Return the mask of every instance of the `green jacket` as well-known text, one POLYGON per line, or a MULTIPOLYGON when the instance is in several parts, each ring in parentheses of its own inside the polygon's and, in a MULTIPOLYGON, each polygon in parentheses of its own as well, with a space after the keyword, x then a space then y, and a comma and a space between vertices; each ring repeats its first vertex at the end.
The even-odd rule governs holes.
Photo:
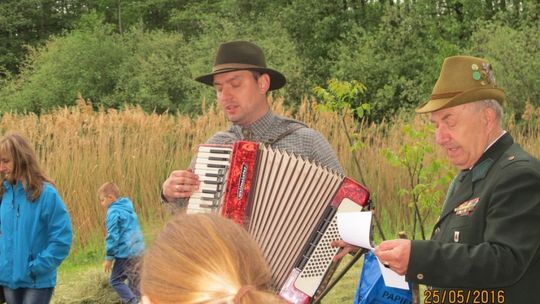
POLYGON ((486 151, 472 169, 464 171, 456 178, 454 190, 448 197, 439 219, 434 228, 431 241, 413 241, 407 276, 408 281, 428 285, 425 303, 501 303, 512 304, 540 303, 540 162, 514 143, 512 137, 507 133, 486 151), (438 287, 430 290, 430 286, 438 287))

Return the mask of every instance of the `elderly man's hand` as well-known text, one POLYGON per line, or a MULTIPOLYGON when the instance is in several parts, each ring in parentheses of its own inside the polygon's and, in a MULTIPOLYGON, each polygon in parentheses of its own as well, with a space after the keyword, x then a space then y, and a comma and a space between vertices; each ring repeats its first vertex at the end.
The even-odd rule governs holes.
POLYGON ((375 254, 383 265, 391 269, 400 275, 404 275, 407 271, 411 248, 411 241, 406 239, 397 239, 395 240, 384 241, 377 246, 375 250, 375 254))

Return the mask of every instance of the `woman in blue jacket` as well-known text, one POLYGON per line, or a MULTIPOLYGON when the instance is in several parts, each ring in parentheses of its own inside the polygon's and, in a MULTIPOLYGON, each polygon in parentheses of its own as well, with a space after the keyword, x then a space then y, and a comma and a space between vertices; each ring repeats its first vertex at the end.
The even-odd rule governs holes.
POLYGON ((68 213, 60 196, 50 180, 44 174, 40 168, 32 148, 23 137, 12 132, 0 139, 0 171, 2 178, 0 189, 0 286, 3 290, 8 304, 31 303, 49 303, 56 283, 57 268, 69 252, 72 240, 72 229, 68 213))

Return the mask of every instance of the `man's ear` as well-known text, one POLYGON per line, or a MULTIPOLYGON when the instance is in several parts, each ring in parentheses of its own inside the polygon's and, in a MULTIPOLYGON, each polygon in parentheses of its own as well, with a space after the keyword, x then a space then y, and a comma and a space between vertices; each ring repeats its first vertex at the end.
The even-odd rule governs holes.
POLYGON ((496 124, 497 116, 496 112, 494 109, 490 107, 486 107, 483 111, 484 117, 488 126, 493 126, 496 124))
POLYGON ((262 93, 265 94, 269 90, 270 84, 270 76, 267 74, 261 74, 258 79, 258 86, 262 93))

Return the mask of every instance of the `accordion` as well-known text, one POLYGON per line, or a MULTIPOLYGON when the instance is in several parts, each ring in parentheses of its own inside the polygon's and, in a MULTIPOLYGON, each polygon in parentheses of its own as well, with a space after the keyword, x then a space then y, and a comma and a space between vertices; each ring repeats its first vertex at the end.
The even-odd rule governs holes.
POLYGON ((366 188, 349 178, 343 176, 300 157, 255 142, 239 141, 232 145, 199 145, 193 171, 200 178, 200 187, 189 199, 186 213, 218 212, 244 226, 259 245, 271 269, 274 290, 291 303, 308 303, 315 298, 331 275, 332 261, 339 248, 330 247, 331 241, 340 239, 336 221, 337 213, 342 212, 359 211, 369 208, 369 193, 366 188))

